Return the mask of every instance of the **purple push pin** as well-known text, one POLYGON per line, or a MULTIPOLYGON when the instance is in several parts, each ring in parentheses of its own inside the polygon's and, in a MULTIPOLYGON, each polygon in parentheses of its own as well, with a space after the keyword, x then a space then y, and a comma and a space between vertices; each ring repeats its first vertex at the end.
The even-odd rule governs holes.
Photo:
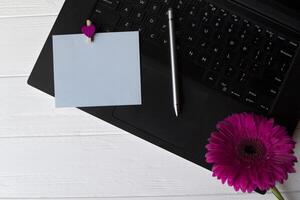
POLYGON ((86 19, 86 25, 82 27, 82 33, 88 37, 88 41, 91 42, 93 41, 93 37, 94 37, 96 31, 96 27, 92 24, 92 21, 88 19, 87 21, 86 19))

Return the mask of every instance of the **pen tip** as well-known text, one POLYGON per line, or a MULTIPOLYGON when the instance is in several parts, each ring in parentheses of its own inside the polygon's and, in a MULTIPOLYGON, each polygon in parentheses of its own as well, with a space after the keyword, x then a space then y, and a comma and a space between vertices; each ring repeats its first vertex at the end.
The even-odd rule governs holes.
POLYGON ((175 106, 175 113, 176 117, 179 117, 179 110, 177 106, 175 106))

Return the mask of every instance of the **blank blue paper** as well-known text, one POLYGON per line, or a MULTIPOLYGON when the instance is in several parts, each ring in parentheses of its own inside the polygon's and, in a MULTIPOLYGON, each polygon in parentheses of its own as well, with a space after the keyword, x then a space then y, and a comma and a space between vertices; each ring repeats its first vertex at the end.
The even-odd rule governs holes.
POLYGON ((141 82, 139 36, 138 32, 124 32, 120 33, 100 33, 95 35, 94 42, 88 43, 86 38, 83 34, 61 35, 53 36, 54 82, 55 80, 55 97, 56 107, 89 107, 104 106, 137 105, 141 105, 141 82))

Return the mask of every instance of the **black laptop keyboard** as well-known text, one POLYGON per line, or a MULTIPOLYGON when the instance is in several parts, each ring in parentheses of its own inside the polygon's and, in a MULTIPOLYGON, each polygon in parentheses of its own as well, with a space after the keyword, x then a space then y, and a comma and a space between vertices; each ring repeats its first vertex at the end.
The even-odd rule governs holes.
MULTIPOLYGON (((254 23, 225 9, 220 8, 204 0, 193 0, 189 1, 181 0, 98 0, 95 11, 92 15, 92 19, 97 26, 98 31, 140 31, 141 38, 154 48, 169 49, 168 28, 168 23, 166 12, 169 7, 174 8, 177 49, 179 59, 192 64, 196 69, 193 73, 198 77, 199 81, 209 87, 231 96, 239 101, 253 106, 260 109, 265 112, 270 111, 281 89, 292 61, 296 53, 299 44, 293 41, 279 33, 254 23)), ((166 55, 170 52, 166 50, 166 55)), ((184 67, 188 67, 184 63, 184 67)))

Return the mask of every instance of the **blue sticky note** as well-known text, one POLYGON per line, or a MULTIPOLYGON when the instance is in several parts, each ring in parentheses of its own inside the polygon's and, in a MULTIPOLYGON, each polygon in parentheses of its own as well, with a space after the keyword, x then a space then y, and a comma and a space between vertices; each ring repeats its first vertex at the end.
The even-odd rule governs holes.
POLYGON ((83 34, 61 35, 53 35, 53 51, 54 73, 55 97, 56 107, 85 107, 108 106, 137 105, 141 105, 141 80, 140 61, 139 32, 120 32, 116 33, 100 33, 96 34, 92 43, 87 42, 87 38, 83 34))

